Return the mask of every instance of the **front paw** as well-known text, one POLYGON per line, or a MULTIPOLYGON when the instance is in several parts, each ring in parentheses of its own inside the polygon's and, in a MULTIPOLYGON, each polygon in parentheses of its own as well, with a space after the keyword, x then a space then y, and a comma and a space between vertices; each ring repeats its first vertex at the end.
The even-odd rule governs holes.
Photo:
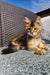
POLYGON ((49 50, 49 49, 46 45, 44 48, 45 50, 49 50))
POLYGON ((47 52, 43 49, 35 51, 35 54, 42 55, 43 55, 47 52))

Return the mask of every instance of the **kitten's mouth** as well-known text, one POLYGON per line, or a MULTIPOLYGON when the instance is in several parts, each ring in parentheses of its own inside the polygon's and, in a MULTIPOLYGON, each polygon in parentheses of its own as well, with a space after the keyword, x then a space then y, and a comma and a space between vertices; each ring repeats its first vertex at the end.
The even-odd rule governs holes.
POLYGON ((35 37, 37 34, 38 33, 29 33, 30 36, 35 37))

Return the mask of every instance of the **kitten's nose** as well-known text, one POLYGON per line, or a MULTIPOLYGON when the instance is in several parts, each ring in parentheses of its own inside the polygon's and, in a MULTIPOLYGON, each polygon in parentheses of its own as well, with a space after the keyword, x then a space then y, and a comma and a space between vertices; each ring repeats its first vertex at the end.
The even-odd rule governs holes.
POLYGON ((33 30, 30 32, 33 33, 33 30))

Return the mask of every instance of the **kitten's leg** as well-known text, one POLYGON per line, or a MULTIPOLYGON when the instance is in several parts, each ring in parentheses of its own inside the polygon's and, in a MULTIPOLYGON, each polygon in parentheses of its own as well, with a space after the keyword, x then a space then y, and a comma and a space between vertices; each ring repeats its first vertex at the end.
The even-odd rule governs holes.
POLYGON ((13 45, 17 45, 18 44, 14 42, 19 40, 17 39, 21 39, 19 38, 21 37, 25 34, 21 34, 15 38, 11 40, 11 42, 13 45))
POLYGON ((39 46, 42 50, 43 49, 48 50, 48 47, 43 45, 42 41, 39 46))
POLYGON ((21 37, 25 34, 21 34, 15 38, 11 40, 11 42, 13 45, 17 45, 19 44, 14 42, 17 41, 17 43, 19 38, 20 40, 20 36, 21 37))
POLYGON ((18 51, 20 49, 21 45, 22 44, 18 42, 18 38, 19 39, 25 34, 21 34, 15 38, 11 40, 11 44, 13 45, 12 50, 13 48, 16 52, 16 49, 18 51))
POLYGON ((41 49, 37 47, 35 47, 31 45, 29 45, 28 48, 28 50, 34 52, 36 54, 43 55, 47 52, 43 49, 41 49))
POLYGON ((21 47, 22 50, 26 49, 26 47, 22 46, 24 47, 21 47))
POLYGON ((20 45, 18 44, 19 45, 15 45, 11 48, 15 51, 13 52, 18 51, 20 50, 20 45))
POLYGON ((47 53, 46 52, 44 49, 39 49, 34 52, 34 53, 39 55, 43 55, 47 53))

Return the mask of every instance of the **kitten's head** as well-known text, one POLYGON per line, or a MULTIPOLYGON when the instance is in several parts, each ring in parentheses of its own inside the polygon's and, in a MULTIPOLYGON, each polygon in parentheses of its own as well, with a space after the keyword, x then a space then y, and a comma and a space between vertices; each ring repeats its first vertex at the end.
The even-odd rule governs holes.
POLYGON ((32 37, 37 36, 41 31, 41 20, 40 16, 38 16, 35 21, 29 21, 31 20, 27 17, 24 18, 25 24, 25 28, 28 35, 32 37))

